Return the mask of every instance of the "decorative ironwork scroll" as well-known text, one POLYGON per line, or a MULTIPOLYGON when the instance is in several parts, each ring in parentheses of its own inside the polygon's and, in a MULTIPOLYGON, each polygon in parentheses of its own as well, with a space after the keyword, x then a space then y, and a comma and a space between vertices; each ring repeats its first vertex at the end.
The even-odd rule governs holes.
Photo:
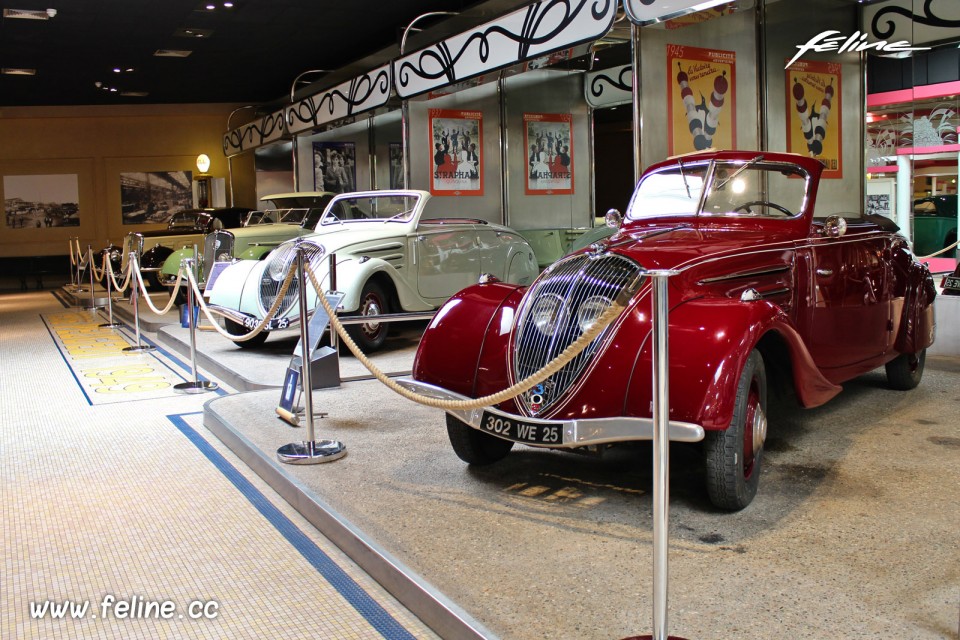
POLYGON ((894 2, 864 6, 863 19, 864 30, 870 34, 871 40, 906 41, 918 45, 956 37, 956 30, 960 25, 960 19, 957 19, 956 0, 925 0, 919 13, 915 13, 913 9, 915 3, 911 0, 898 0, 894 2))
POLYGON ((588 73, 584 87, 586 101, 591 107, 596 108, 608 107, 632 102, 632 65, 624 65, 588 73))
POLYGON ((618 4, 617 0, 541 0, 529 6, 398 59, 393 64, 394 81, 398 95, 405 99, 480 75, 586 42, 591 42, 602 36, 612 27, 618 4))
POLYGON ((335 120, 364 112, 385 105, 391 93, 391 77, 389 65, 384 65, 333 87, 300 100, 286 109, 286 123, 288 131, 292 134, 311 129, 335 120))
POLYGON ((224 156, 232 157, 249 150, 256 148, 283 138, 286 134, 284 119, 284 111, 280 110, 266 115, 259 119, 225 133, 222 140, 224 156))

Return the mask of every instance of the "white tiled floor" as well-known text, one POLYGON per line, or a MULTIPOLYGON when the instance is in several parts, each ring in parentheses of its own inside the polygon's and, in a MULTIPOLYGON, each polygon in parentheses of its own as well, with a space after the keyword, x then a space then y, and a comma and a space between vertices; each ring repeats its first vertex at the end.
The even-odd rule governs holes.
MULTIPOLYGON (((111 404, 90 404, 42 318, 65 310, 49 292, 0 295, 0 464, 3 550, 0 638, 236 638, 430 638, 435 636, 344 556, 203 428, 199 411, 212 394, 148 397, 141 393, 111 404), (124 617, 116 608, 102 608, 106 596, 146 603, 170 601, 176 608, 170 619, 124 617), (31 606, 68 601, 90 608, 76 619, 32 618, 31 606), (190 619, 189 603, 216 601, 216 618, 190 619), (198 446, 185 435, 194 431, 203 439, 198 446), (222 462, 214 465, 201 448, 222 462)), ((130 362, 154 357, 134 354, 130 362)))

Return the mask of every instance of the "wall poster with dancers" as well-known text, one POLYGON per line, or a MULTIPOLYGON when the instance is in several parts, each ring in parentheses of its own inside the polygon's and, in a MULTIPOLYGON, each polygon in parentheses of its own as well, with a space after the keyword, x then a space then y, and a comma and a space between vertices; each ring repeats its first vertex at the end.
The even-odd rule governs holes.
POLYGON ((429 139, 432 143, 430 173, 430 192, 434 195, 483 196, 483 165, 481 157, 482 141, 482 111, 467 111, 430 109, 429 114, 429 139))
POLYGON ((824 165, 823 178, 842 178, 841 97, 841 67, 839 63, 797 59, 786 70, 787 121, 787 151, 804 155, 820 160, 824 165))
POLYGON ((736 63, 736 52, 730 51, 704 49, 682 45, 667 45, 669 130, 668 137, 669 156, 713 148, 720 149, 736 149, 735 71, 736 63))
POLYGON ((526 195, 574 194, 573 169, 572 114, 523 113, 524 141, 528 159, 525 186, 526 195))

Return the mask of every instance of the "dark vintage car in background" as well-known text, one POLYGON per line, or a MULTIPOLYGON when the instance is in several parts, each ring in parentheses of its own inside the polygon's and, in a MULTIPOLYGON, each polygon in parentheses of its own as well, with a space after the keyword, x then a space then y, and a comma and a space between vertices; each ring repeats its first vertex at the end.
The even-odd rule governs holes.
POLYGON ((231 229, 243 226, 251 210, 243 207, 192 209, 176 212, 170 219, 166 229, 152 231, 130 232, 124 240, 122 250, 118 253, 113 245, 103 250, 110 253, 115 274, 121 273, 126 269, 130 251, 136 252, 145 284, 153 288, 163 288, 158 279, 158 274, 164 262, 175 251, 198 244, 202 246, 203 236, 217 229, 231 229))
MULTIPOLYGON (((957 201, 957 195, 945 195, 931 196, 915 200, 913 204, 913 231, 914 251, 917 256, 929 256, 957 242, 957 226, 958 222, 957 201)), ((941 254, 942 257, 953 257, 957 255, 956 250, 941 254)))
POLYGON ((636 286, 623 312, 580 354, 537 387, 497 406, 446 413, 448 434, 455 453, 469 464, 491 464, 506 456, 515 443, 576 451, 599 451, 615 444, 652 438, 651 284, 645 270, 675 270, 669 278, 669 438, 703 444, 708 498, 720 509, 735 510, 748 506, 756 494, 764 457, 769 395, 790 396, 805 408, 821 405, 840 393, 842 382, 884 366, 890 388, 910 390, 921 381, 927 348, 934 340, 933 300, 937 293, 929 271, 917 261, 899 230, 885 218, 835 212, 828 201, 816 201, 822 166, 817 160, 793 154, 725 151, 691 154, 654 165, 642 175, 618 233, 551 266, 529 287, 490 282, 464 289, 439 310, 422 337, 408 386, 434 397, 460 399, 493 394, 538 371, 585 331, 632 283, 636 286))

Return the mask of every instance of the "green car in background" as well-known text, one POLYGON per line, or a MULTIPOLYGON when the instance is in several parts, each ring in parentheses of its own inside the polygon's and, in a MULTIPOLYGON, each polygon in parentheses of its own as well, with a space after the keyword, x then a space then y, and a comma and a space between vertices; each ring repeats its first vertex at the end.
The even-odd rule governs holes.
MULTIPOLYGON (((274 204, 275 209, 265 209, 251 212, 242 228, 216 230, 204 236, 196 271, 198 284, 202 290, 215 262, 232 262, 236 260, 262 260, 282 242, 313 232, 327 204, 337 194, 315 191, 277 194, 262 197, 261 202, 274 204)), ((171 290, 175 287, 178 273, 183 259, 193 257, 193 247, 174 252, 165 261, 161 269, 159 279, 162 284, 171 290)), ((178 297, 185 298, 185 289, 182 285, 178 297)))
MULTIPOLYGON (((914 205, 913 230, 914 252, 917 256, 924 257, 941 250, 957 242, 957 195, 938 195, 915 200, 914 205)), ((938 257, 956 257, 956 250, 945 253, 938 257)))

